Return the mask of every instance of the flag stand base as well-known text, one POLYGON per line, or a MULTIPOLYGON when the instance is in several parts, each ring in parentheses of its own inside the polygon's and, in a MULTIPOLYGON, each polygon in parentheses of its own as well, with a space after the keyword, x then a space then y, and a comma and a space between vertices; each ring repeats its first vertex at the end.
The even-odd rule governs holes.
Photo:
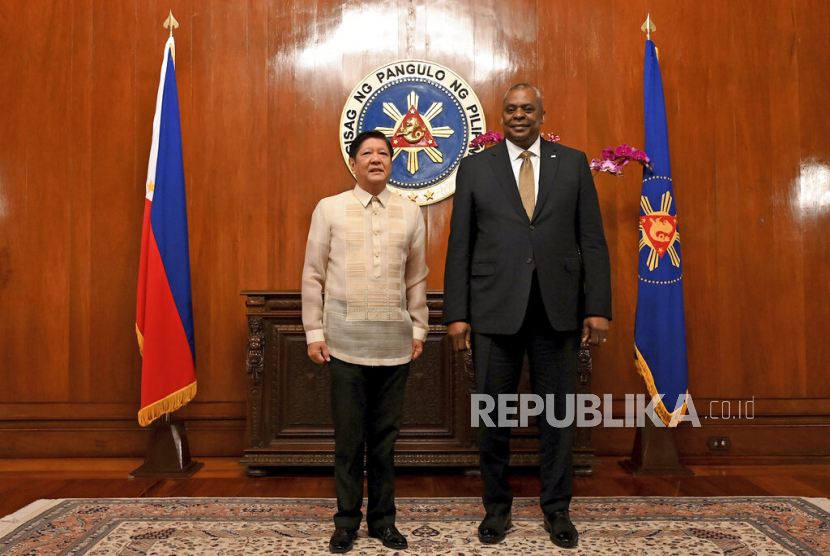
POLYGON ((646 419, 644 427, 637 427, 631 458, 618 462, 622 467, 634 475, 667 476, 687 476, 694 475, 694 472, 679 462, 673 428, 655 426, 650 419, 646 419))
POLYGON ((205 463, 191 460, 186 430, 184 425, 184 421, 180 419, 173 419, 167 414, 163 417, 158 419, 152 424, 144 464, 132 472, 127 476, 131 479, 142 477, 171 478, 179 478, 193 476, 205 463))

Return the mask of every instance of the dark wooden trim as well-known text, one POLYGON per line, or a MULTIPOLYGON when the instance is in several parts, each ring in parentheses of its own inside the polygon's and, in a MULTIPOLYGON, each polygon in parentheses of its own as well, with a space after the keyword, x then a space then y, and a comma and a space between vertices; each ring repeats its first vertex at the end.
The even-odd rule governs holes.
MULTIPOLYGON (((76 420, 99 420, 122 419, 127 420, 136 418, 139 404, 123 403, 72 402, 56 403, 0 403, 0 423, 7 421, 76 420)), ((755 420, 779 417, 791 422, 790 418, 797 418, 818 423, 830 423, 830 399, 769 399, 755 398, 755 420)), ((245 419, 246 409, 246 402, 203 402, 194 400, 177 413, 186 419, 245 419)), ((710 403, 729 402, 736 408, 738 402, 744 403, 748 400, 724 400, 704 398, 694 398, 694 402, 701 421, 708 421, 707 426, 719 425, 726 426, 753 419, 714 419, 707 415, 710 403)), ((625 413, 625 402, 616 398, 612 406, 612 414, 614 418, 622 418, 625 413)), ((249 343, 249 353, 256 350, 249 343)))
MULTIPOLYGON (((140 428, 136 420, 114 420, 80 420, 0 421, 0 444, 4 458, 144 457, 150 429, 140 428)), ((195 457, 228 456, 238 456, 243 451, 245 423, 244 419, 217 420, 209 419, 194 419, 186 421, 191 450, 195 457)))
MULTIPOLYGON (((124 420, 135 419, 137 424, 138 400, 134 404, 118 403, 77 402, 71 403, 14 403, 0 404, 0 422, 7 421, 77 420, 124 420)), ((184 419, 245 419, 245 402, 201 402, 195 399, 176 413, 184 419)))
MULTIPOLYGON (((720 422, 703 422, 699 429, 682 424, 676 435, 681 463, 691 464, 779 463, 830 458, 830 423, 824 415, 787 417, 757 417, 753 420, 742 419, 720 422), (725 451, 711 451, 707 440, 712 436, 729 437, 731 448, 725 451)), ((0 442, 4 458, 110 457, 143 457, 149 431, 140 427, 134 418, 126 419, 4 419, 0 420, 0 442)), ((193 457, 238 457, 245 451, 245 417, 224 419, 185 418, 193 457)), ((633 429, 596 427, 592 429, 592 442, 598 456, 630 457, 634 434, 633 429)), ((399 442, 399 453, 411 454, 420 447, 410 439, 399 442)), ((295 443, 293 449, 307 451, 315 449, 330 450, 330 445, 295 443)))
MULTIPOLYGON (((693 427, 686 423, 680 424, 675 437, 681 462, 685 464, 731 462, 760 459, 772 461, 809 458, 821 458, 830 456, 830 421, 826 416, 812 415, 808 416, 793 416, 757 417, 753 419, 711 420, 701 419, 701 427, 693 427), (714 437, 728 439, 728 450, 711 449, 709 440, 714 437)), ((634 429, 626 428, 613 429, 598 427, 592 431, 598 456, 629 456, 634 437, 634 429)))

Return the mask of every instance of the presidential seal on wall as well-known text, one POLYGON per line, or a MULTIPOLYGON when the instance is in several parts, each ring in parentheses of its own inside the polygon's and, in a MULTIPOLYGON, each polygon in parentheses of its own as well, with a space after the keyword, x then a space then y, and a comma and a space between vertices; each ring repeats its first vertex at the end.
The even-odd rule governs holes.
POLYGON ((349 96, 342 113, 340 125, 340 140, 343 157, 348 166, 348 149, 353 139, 361 132, 375 129, 384 133, 394 147, 392 169, 388 185, 393 191, 422 205, 437 203, 455 192, 455 175, 461 159, 470 151, 470 141, 486 130, 483 110, 472 88, 459 76, 444 66, 426 61, 405 60, 394 62, 376 69, 357 85, 349 96))

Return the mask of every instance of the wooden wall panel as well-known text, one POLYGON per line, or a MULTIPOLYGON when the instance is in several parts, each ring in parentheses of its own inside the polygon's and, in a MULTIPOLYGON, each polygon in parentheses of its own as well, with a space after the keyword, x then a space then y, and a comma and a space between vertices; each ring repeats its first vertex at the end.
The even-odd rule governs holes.
POLYGON ((208 203, 203 212, 194 211, 196 218, 190 227, 198 233, 199 257, 193 261, 194 288, 208 293, 201 302, 194 304, 194 317, 199 310, 207 314, 196 320, 195 336, 203 349, 196 353, 209 364, 200 366, 199 385, 205 400, 220 399, 230 394, 238 395, 243 392, 233 374, 227 372, 240 357, 245 337, 237 330, 226 330, 229 335, 223 339, 221 323, 234 321, 238 307, 238 300, 233 289, 240 282, 241 262, 241 242, 245 237, 238 186, 243 190, 252 182, 248 174, 251 169, 246 146, 252 144, 250 123, 256 118, 248 93, 249 81, 247 27, 250 7, 242 2, 216 1, 200 4, 197 28, 195 24, 191 54, 193 58, 192 107, 193 129, 205 129, 221 122, 222 133, 204 135, 197 145, 198 150, 193 153, 196 160, 212 160, 210 165, 194 165, 188 199, 203 199, 208 203), (225 266, 226 272, 211 271, 225 266))
POLYGON ((830 375, 827 371, 830 358, 830 345, 822 325, 830 320, 830 304, 827 293, 830 282, 830 243, 824 239, 830 237, 830 219, 827 214, 830 206, 830 185, 830 157, 828 153, 827 130, 830 125, 830 107, 827 101, 830 88, 830 77, 823 69, 822 59, 830 49, 830 22, 818 16, 823 3, 813 0, 795 3, 794 20, 798 35, 794 50, 798 63, 800 139, 800 170, 789 201, 794 204, 801 221, 801 236, 803 243, 803 257, 800 262, 803 267, 804 313, 803 325, 797 324, 804 332, 801 342, 806 343, 805 382, 812 397, 825 397, 830 391, 830 375))
MULTIPOLYGON (((92 151, 93 141, 92 137, 93 111, 91 74, 93 63, 93 0, 75 2, 66 20, 70 21, 72 50, 70 78, 70 91, 67 95, 69 131, 66 137, 70 165, 68 187, 70 194, 69 210, 71 221, 67 236, 69 257, 68 274, 68 323, 63 323, 68 329, 67 355, 69 368, 67 397, 78 403, 96 402, 91 386, 93 362, 91 346, 95 334, 92 326, 93 310, 91 282, 92 238, 93 215, 89 209, 94 188, 92 179, 93 157, 92 151)), ((128 182, 124 188, 125 193, 134 191, 128 182)))
MULTIPOLYGON (((672 121, 672 138, 678 135, 676 130, 682 130, 684 153, 672 148, 672 165, 676 200, 680 211, 686 312, 697 317, 686 320, 688 352, 699 354, 691 365, 690 375, 696 395, 723 395, 725 384, 732 379, 729 372, 723 372, 731 363, 725 359, 734 354, 730 347, 734 342, 732 336, 723 336, 722 331, 729 328, 730 319, 739 317, 738 311, 723 311, 721 291, 729 286, 729 275, 722 273, 717 264, 719 242, 732 237, 720 227, 730 224, 728 211, 719 212, 718 181, 722 173, 717 166, 720 142, 715 128, 720 117, 719 108, 727 110, 720 97, 731 73, 723 64, 727 57, 720 54, 729 35, 727 24, 713 28, 710 41, 699 41, 691 36, 677 37, 678 43, 670 50, 661 48, 661 69, 665 80, 672 79, 667 85, 667 99, 683 109, 675 111, 672 121), (683 75, 686 83, 695 84, 686 88, 683 95, 679 95, 677 75, 683 75), (698 380, 700 369, 708 369, 705 380, 698 380), (695 291, 707 292, 706 296, 688 295, 695 291), (683 55, 695 48, 695 56, 683 55), (707 267, 703 272, 689 270, 707 267)), ((696 9, 684 3, 684 9, 667 24, 674 25, 684 21, 691 28, 705 28, 714 17, 727 19, 720 8, 710 5, 696 9)), ((668 12, 653 15, 657 17, 670 17, 668 12)), ((657 30, 666 29, 665 23, 657 30)))
MULTIPOLYGON (((138 35, 135 4, 124 2, 94 2, 92 28, 92 64, 90 78, 92 82, 92 187, 89 205, 77 207, 81 211, 89 211, 92 223, 90 248, 91 328, 90 344, 91 356, 88 400, 92 403, 133 400, 140 386, 140 360, 137 353, 134 319, 137 284, 137 261, 140 250, 140 238, 143 216, 142 201, 147 164, 149 150, 150 136, 145 130, 151 129, 153 108, 142 103, 140 113, 136 112, 139 91, 146 90, 143 82, 139 90, 136 78, 136 45, 138 35), (149 125, 137 120, 139 114, 148 114, 149 125), (138 143, 140 130, 147 139, 138 143)), ((144 101, 152 105, 155 96, 144 101)), ((74 392, 67 392, 67 398, 71 400, 74 392)), ((72 327, 73 323, 65 322, 63 326, 72 327)))
MULTIPOLYGON (((764 179, 768 182, 765 213, 760 223, 770 244, 764 258, 757 262, 768 269, 766 289, 776 294, 767 296, 770 304, 767 312, 773 330, 764 343, 794 346, 799 344, 799 322, 803 322, 804 306, 803 290, 793 285, 803 283, 803 271, 799 263, 803 255, 800 219, 795 217, 790 204, 790 192, 793 184, 797 182, 799 131, 797 119, 781 119, 779 112, 797 113, 798 107, 798 69, 793 47, 796 36, 792 11, 784 4, 774 4, 763 16, 763 24, 771 38, 758 45, 762 56, 762 65, 768 72, 767 82, 759 84, 768 102, 760 108, 767 114, 764 118, 769 136, 769 155, 764 179)), ((769 372, 764 383, 771 398, 784 392, 793 397, 809 396, 805 373, 793 375, 785 372, 769 372)), ((778 349, 762 352, 770 369, 804 368, 804 351, 799 349, 778 349)))
MULTIPOLYGON (((244 416, 246 327, 241 289, 298 289, 310 215, 319 198, 351 188, 353 182, 339 151, 337 135, 342 105, 355 84, 376 67, 398 59, 426 59, 448 66, 471 84, 484 107, 489 129, 499 130, 503 90, 516 81, 536 83, 545 95, 546 130, 594 158, 602 148, 624 142, 642 147, 642 22, 649 11, 654 20, 666 95, 676 198, 682 231, 691 393, 703 400, 755 398, 806 423, 830 419, 823 401, 830 399, 830 346, 823 328, 830 318, 827 284, 830 280, 830 148, 827 144, 830 31, 820 0, 697 2, 521 0, 367 0, 345 3, 329 0, 208 1, 0 0, 0 187, 0 433, 14 435, 43 421, 48 438, 73 431, 72 422, 94 422, 78 437, 87 443, 109 420, 127 428, 138 407, 141 361, 135 343, 134 314, 144 186, 161 57, 167 31, 160 26, 170 8, 182 25, 176 32, 178 81, 188 196, 199 395, 185 412, 198 423, 221 422, 222 438, 233 438, 244 416), (70 419, 55 429, 55 419, 70 419)), ((617 395, 644 390, 631 361, 637 286, 636 260, 639 172, 631 168, 623 178, 596 177, 613 266, 614 318, 609 344, 595 354, 595 391, 617 395)), ((441 290, 452 199, 424 208, 428 231, 428 288, 441 290)), ((106 454, 106 440, 73 448, 73 453, 106 454)), ((12 442, 13 454, 44 453, 25 440, 12 442)), ((619 449, 608 434, 599 434, 602 453, 619 449)), ((234 443, 210 441, 210 454, 234 443)), ((742 438, 751 438, 757 427, 745 427, 742 438)))
MULTIPOLYGON (((739 262, 741 257, 740 230, 736 216, 741 198, 738 190, 743 177, 743 168, 738 164, 729 164, 717 170, 715 185, 715 204, 712 215, 716 222, 715 260, 707 266, 717 276, 719 293, 717 301, 719 309, 718 327, 720 356, 719 361, 720 372, 712 374, 714 392, 739 392, 743 373, 741 362, 744 347, 740 337, 743 326, 743 312, 736 309, 742 294, 744 282, 739 262)), ((736 127, 735 116, 739 110, 738 87, 731 54, 738 46, 729 22, 738 16, 741 7, 723 3, 716 13, 716 36, 723 37, 713 59, 717 78, 720 84, 715 90, 715 147, 714 160, 739 160, 745 150, 735 142, 736 127)))
MULTIPOLYGON (((767 368, 763 351, 757 348, 761 345, 774 345, 776 324, 753 316, 771 314, 772 295, 766 295, 770 290, 770 276, 774 268, 768 255, 772 242, 771 228, 766 224, 769 220, 771 184, 765 177, 767 170, 762 164, 741 166, 736 188, 737 201, 733 206, 720 206, 719 210, 731 212, 736 222, 739 247, 737 261, 743 279, 741 285, 741 293, 735 301, 739 307, 752 308, 752 311, 741 311, 740 328, 735 337, 741 344, 741 381, 735 390, 750 385, 763 398, 775 396, 774 376, 767 372, 753 373, 755 379, 750 381, 749 370, 767 368)), ((763 10, 750 10, 740 14, 746 24, 732 31, 736 43, 745 46, 732 53, 732 59, 747 70, 735 74, 736 81, 735 112, 733 119, 736 148, 739 158, 745 156, 746 146, 751 144, 756 152, 770 152, 773 146, 767 118, 758 118, 770 101, 768 88, 764 87, 767 78, 762 74, 766 60, 764 53, 768 44, 767 37, 759 35, 756 30, 762 26, 763 10)), ((782 391, 793 395, 792 389, 786 388, 782 391)))
POLYGON ((23 83, 27 104, 24 135, 30 144, 25 156, 27 192, 25 209, 26 221, 25 242, 29 246, 24 258, 38 264, 25 264, 20 270, 26 281, 25 299, 31 304, 37 302, 51 308, 51 319, 27 320, 26 327, 29 338, 41 338, 38 348, 29 352, 33 365, 25 376, 22 384, 27 391, 28 400, 58 401, 64 399, 68 388, 68 364, 67 355, 69 330, 66 326, 69 307, 67 303, 69 246, 66 236, 70 221, 68 207, 70 198, 69 189, 63 185, 71 182, 67 142, 69 101, 63 93, 70 83, 68 71, 57 71, 44 80, 37 69, 47 67, 66 68, 71 60, 71 44, 69 30, 62 22, 69 16, 69 5, 37 1, 27 15, 27 25, 39 25, 38 31, 30 36, 28 42, 31 70, 27 71, 23 83), (51 182, 58 186, 46 190, 41 186, 51 182))
MULTIPOLYGON (((0 181, 0 212, 4 224, 0 238, 0 293, 3 297, 3 314, 13 318, 23 318, 28 304, 26 300, 23 251, 28 247, 26 208, 28 192, 26 170, 27 142, 23 136, 27 116, 25 108, 27 67, 25 63, 25 49, 18 46, 18 56, 0 65, 0 75, 5 83, 18 83, 19 87, 3 87, 0 91, 0 101, 4 107, 5 117, 0 118, 0 130, 5 138, 19 137, 17 141, 7 141, 0 181)), ((4 318, 3 332, 0 336, 0 360, 5 368, 12 368, 13 362, 26 361, 27 349, 25 343, 27 332, 25 323, 21 322, 19 327, 11 327, 8 320, 4 318)), ((22 45, 26 34, 23 26, 18 22, 26 20, 26 12, 21 5, 11 6, 4 18, 0 19, 0 46, 7 52, 17 45, 22 45)), ((3 401, 10 399, 9 389, 20 391, 24 389, 25 375, 21 372, 7 374, 8 389, 0 389, 0 396, 3 401)))
POLYGON ((18 55, 4 59, 0 67, 0 77, 3 83, 22 83, 16 87, 0 87, 0 105, 3 109, 3 116, 0 120, 0 137, 4 138, 2 161, 0 168, 0 250, 0 300, 3 317, 0 326, 0 369, 17 369, 2 373, 5 388, 0 388, 0 401, 5 402, 12 400, 22 390, 21 383, 28 366, 23 367, 22 362, 26 361, 25 329, 22 322, 17 326, 10 326, 13 320, 23 320, 26 313, 25 282, 19 269, 24 266, 22 250, 26 227, 24 209, 26 194, 26 179, 25 162, 27 146, 22 136, 26 114, 25 108, 25 93, 22 84, 26 71, 25 50, 22 46, 27 31, 19 22, 26 16, 25 7, 21 4, 14 4, 7 9, 0 21, 0 49, 4 52, 11 52, 16 45, 18 55), (17 137, 13 142, 7 139, 17 137))
MULTIPOLYGON (((805 313, 804 272, 802 262, 804 255, 801 218, 793 206, 793 192, 799 177, 800 139, 800 120, 795 117, 781 117, 782 114, 799 114, 799 66, 796 46, 798 31, 791 7, 785 4, 775 4, 767 13, 767 32, 774 38, 766 47, 768 58, 767 74, 769 78, 770 104, 764 108, 774 143, 767 159, 772 190, 771 195, 772 204, 773 256, 775 270, 771 287, 774 305, 770 320, 777 325, 775 341, 791 348, 768 350, 770 369, 806 369, 806 344, 800 336, 805 313)), ((806 373, 779 372, 775 375, 791 383, 800 396, 810 396, 806 373)))

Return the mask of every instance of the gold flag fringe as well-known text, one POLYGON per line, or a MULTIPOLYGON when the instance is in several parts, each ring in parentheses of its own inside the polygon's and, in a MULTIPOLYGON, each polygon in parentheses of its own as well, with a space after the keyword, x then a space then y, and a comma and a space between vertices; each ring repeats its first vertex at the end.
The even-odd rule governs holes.
POLYGON ((168 413, 171 413, 181 408, 195 397, 197 390, 197 381, 196 381, 162 399, 155 402, 141 409, 138 413, 138 418, 139 424, 143 427, 150 425, 153 421, 168 413))
POLYGON ((137 322, 136 325, 136 331, 137 337, 140 353, 143 357, 144 338, 143 335, 139 329, 137 322))
MULTIPOLYGON (((636 345, 635 346, 635 364, 638 372, 645 381, 648 393, 652 399, 659 394, 649 367, 636 345)), ((686 414, 687 408, 687 402, 685 399, 682 407, 673 412, 669 412, 666 407, 662 399, 655 407, 656 412, 664 424, 669 427, 676 427, 679 423, 682 416, 686 414)), ((688 389, 685 396, 688 400, 688 389)))

